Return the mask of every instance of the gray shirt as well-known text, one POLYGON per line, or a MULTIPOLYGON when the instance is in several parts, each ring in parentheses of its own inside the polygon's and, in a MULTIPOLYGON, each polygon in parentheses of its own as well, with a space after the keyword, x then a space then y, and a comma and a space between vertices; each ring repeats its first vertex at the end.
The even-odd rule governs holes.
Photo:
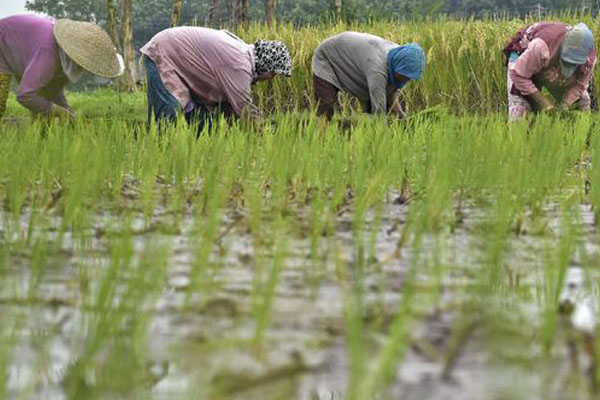
POLYGON ((388 83, 388 64, 387 55, 389 51, 399 45, 374 35, 355 32, 345 32, 324 40, 315 51, 313 61, 313 71, 314 75, 332 84, 339 89, 356 96, 364 107, 370 104, 370 111, 374 113, 386 113, 389 99, 393 98, 396 88, 388 83))

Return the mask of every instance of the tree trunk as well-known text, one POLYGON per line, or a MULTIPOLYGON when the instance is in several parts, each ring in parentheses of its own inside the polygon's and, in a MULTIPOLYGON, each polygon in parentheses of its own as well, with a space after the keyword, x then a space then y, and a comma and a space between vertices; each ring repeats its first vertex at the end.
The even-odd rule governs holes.
POLYGON ((133 36, 132 5, 132 0, 122 0, 122 18, 123 36, 125 68, 124 81, 124 87, 130 91, 136 91, 137 74, 137 70, 133 36))
POLYGON ((230 21, 232 27, 234 30, 237 26, 239 21, 238 4, 239 0, 229 0, 230 21))
POLYGON ((275 19, 275 0, 264 0, 265 8, 265 21, 269 27, 272 27, 275 19))
POLYGON ((113 43, 117 49, 120 49, 120 45, 118 36, 117 27, 115 16, 115 9, 114 0, 107 0, 108 16, 108 24, 109 34, 113 43))
POLYGON ((205 20, 205 24, 203 24, 207 27, 211 27, 212 24, 214 24, 215 15, 217 11, 219 4, 220 0, 210 0, 205 20))
POLYGON ((334 0, 335 12, 336 21, 339 22, 342 20, 342 0, 334 0))
POLYGON ((170 27, 172 28, 178 26, 180 21, 181 13, 183 6, 183 0, 174 0, 173 5, 173 9, 171 19, 171 23, 170 27))
POLYGON ((248 0, 241 0, 240 13, 240 18, 239 18, 245 30, 249 27, 249 21, 248 4, 248 0))

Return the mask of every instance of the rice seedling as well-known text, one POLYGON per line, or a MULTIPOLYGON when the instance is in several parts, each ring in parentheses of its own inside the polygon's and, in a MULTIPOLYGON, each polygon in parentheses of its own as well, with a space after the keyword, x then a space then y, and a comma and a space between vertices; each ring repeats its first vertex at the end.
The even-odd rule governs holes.
MULTIPOLYGON (((241 123, 220 121, 197 138, 183 121, 162 131, 146 127, 143 94, 116 94, 109 90, 68 94, 81 119, 69 125, 30 123, 11 97, 0 148, 0 398, 190 398, 225 399, 327 398, 330 393, 347 399, 438 398, 450 392, 458 398, 556 399, 593 397, 598 372, 574 371, 569 355, 569 344, 588 345, 596 339, 594 326, 587 342, 567 339, 558 309, 567 271, 574 266, 586 270, 586 288, 596 296, 598 270, 597 211, 600 206, 600 175, 593 163, 599 151, 595 115, 541 115, 513 125, 505 122, 505 70, 500 49, 509 36, 529 21, 463 21, 429 20, 422 22, 379 22, 298 28, 282 24, 276 33, 256 24, 239 33, 247 41, 263 36, 285 41, 292 50, 296 69, 293 78, 256 86, 256 100, 268 117, 259 132, 241 123), (343 131, 335 122, 326 126, 305 108, 312 106, 310 63, 313 50, 327 36, 348 29, 371 32, 398 42, 419 41, 426 49, 430 67, 421 83, 407 87, 402 99, 410 116, 402 121, 353 115, 357 104, 343 97, 341 118, 352 117, 351 127, 343 131)), ((597 24, 589 15, 564 17, 597 24)))

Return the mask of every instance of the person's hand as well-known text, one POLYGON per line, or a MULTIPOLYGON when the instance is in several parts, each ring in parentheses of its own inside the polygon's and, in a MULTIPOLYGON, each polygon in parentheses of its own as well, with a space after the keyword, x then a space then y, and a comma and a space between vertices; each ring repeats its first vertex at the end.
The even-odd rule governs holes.
POLYGON ((257 107, 253 105, 250 105, 243 108, 242 113, 240 117, 240 121, 243 126, 254 130, 259 132, 263 130, 264 124, 263 117, 257 107))
POLYGON ((389 114, 398 119, 404 119, 408 116, 407 115, 403 109, 403 108, 400 101, 400 91, 396 90, 392 98, 391 104, 389 108, 389 114))
POLYGON ((555 107, 554 114, 562 116, 564 116, 568 115, 571 108, 569 105, 564 102, 561 102, 555 107))
POLYGON ((52 118, 59 118, 59 120, 68 122, 72 122, 75 118, 75 116, 74 112, 64 107, 60 106, 56 104, 53 104, 50 111, 49 116, 52 118))
POLYGON ((390 108, 389 113, 390 114, 397 119, 404 119, 408 118, 406 113, 403 109, 399 101, 399 99, 396 99, 390 108))
POLYGON ((539 91, 529 96, 529 100, 533 103, 535 110, 539 112, 552 112, 557 108, 552 101, 539 91))
POLYGON ((262 132, 265 124, 265 121, 261 118, 260 114, 243 113, 239 120, 241 127, 246 130, 250 130, 258 132, 262 132))

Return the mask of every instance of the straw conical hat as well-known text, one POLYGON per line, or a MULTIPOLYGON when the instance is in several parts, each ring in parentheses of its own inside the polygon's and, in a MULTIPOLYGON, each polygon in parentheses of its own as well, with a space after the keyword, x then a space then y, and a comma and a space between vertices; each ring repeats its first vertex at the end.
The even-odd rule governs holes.
POLYGON ((58 44, 67 55, 76 63, 86 70, 101 77, 108 78, 114 78, 118 76, 122 73, 120 64, 115 47, 107 33, 94 23, 86 22, 74 21, 66 19, 55 20, 54 33, 55 37, 58 44))

